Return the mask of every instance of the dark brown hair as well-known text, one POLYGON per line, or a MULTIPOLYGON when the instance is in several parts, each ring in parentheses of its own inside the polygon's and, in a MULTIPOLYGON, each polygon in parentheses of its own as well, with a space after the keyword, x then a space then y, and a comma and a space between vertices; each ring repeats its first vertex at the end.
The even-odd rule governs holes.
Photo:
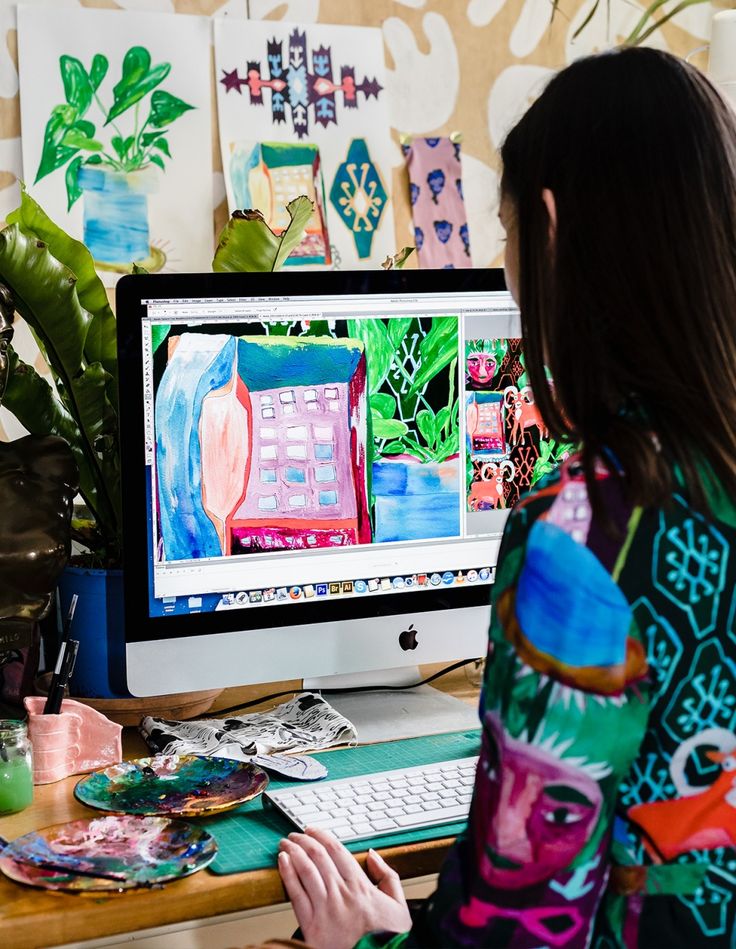
POLYGON ((527 370, 543 418, 555 437, 571 437, 581 443, 586 476, 592 491, 595 458, 624 470, 629 499, 643 505, 664 503, 673 492, 673 466, 679 468, 692 501, 702 506, 710 474, 736 499, 736 117, 702 73, 671 55, 648 49, 630 47, 579 60, 557 74, 511 132, 502 147, 503 191, 515 208, 519 240, 520 298, 527 370), (544 187, 552 190, 556 201, 556 232, 550 245, 550 220, 541 196, 544 187), (554 391, 546 384, 545 362, 553 376, 554 391))

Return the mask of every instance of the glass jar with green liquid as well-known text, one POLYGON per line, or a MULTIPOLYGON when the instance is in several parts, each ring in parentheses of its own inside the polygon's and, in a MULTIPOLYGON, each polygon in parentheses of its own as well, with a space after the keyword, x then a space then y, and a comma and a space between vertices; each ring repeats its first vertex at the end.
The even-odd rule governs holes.
POLYGON ((33 799, 33 784, 31 744, 28 737, 26 724, 20 721, 0 719, 0 816, 17 812, 30 805, 33 799))

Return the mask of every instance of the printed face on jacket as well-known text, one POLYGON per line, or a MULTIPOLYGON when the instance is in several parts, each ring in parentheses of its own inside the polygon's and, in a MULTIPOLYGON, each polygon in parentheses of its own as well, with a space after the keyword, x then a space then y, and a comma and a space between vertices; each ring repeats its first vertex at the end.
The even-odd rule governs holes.
POLYGON ((539 883, 567 867, 580 852, 590 837, 600 813, 602 796, 598 783, 581 769, 544 749, 509 737, 495 716, 487 714, 482 740, 484 747, 477 779, 472 825, 483 877, 488 886, 505 889, 518 889, 539 883))

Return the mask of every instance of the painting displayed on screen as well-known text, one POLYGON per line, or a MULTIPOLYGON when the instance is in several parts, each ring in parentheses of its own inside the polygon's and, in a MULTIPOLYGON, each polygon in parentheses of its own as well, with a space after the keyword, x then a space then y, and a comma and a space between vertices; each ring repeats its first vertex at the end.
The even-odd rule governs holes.
POLYGON ((522 340, 518 338, 465 340, 466 487, 467 510, 471 512, 511 508, 523 493, 554 467, 558 459, 555 444, 550 438, 528 383, 523 359, 522 340))
POLYGON ((457 316, 440 317, 228 324, 211 327, 179 325, 154 328, 155 425, 157 552, 159 562, 295 549, 339 548, 352 545, 460 536, 461 501, 460 440, 457 316))
POLYGON ((381 31, 372 28, 276 22, 237 21, 232 18, 216 18, 214 26, 219 134, 229 210, 258 208, 277 233, 286 223, 285 205, 298 194, 308 194, 317 205, 306 236, 287 264, 292 265, 321 265, 343 270, 375 266, 396 251, 390 185, 396 149, 391 140, 381 31))
POLYGON ((104 281, 111 286, 135 264, 151 272, 203 270, 211 264, 212 167, 210 150, 209 43, 207 19, 194 17, 177 18, 85 9, 20 7, 18 15, 22 134, 24 177, 32 195, 63 228, 86 244, 104 281))

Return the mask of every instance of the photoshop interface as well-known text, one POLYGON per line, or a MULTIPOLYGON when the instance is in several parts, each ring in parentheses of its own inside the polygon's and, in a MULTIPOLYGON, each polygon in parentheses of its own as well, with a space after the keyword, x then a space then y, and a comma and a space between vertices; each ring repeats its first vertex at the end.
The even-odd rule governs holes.
POLYGON ((305 602, 321 597, 376 595, 465 583, 489 583, 506 514, 526 488, 545 472, 551 449, 526 382, 517 311, 508 293, 422 294, 148 301, 143 328, 146 461, 149 487, 150 614, 159 615, 305 602))

